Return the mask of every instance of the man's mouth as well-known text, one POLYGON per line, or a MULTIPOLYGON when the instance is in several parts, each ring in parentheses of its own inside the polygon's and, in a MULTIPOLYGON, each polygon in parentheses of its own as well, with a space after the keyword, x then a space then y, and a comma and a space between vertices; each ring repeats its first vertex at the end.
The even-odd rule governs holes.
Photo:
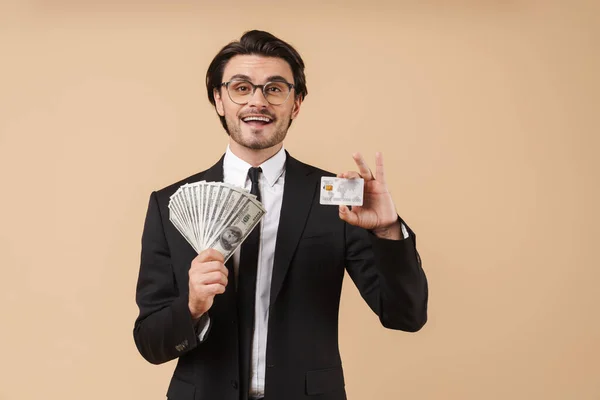
POLYGON ((261 127, 269 124, 273 122, 273 119, 267 116, 263 115, 249 115, 251 116, 246 116, 242 118, 241 118, 243 122, 251 126, 256 127, 261 127))

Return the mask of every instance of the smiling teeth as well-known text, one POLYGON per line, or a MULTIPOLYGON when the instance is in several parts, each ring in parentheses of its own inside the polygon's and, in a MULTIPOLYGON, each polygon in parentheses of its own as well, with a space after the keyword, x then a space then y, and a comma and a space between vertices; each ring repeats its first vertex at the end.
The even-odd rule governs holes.
POLYGON ((253 116, 244 118, 243 119, 244 122, 251 121, 257 121, 268 122, 272 121, 268 118, 266 117, 258 117, 253 116))

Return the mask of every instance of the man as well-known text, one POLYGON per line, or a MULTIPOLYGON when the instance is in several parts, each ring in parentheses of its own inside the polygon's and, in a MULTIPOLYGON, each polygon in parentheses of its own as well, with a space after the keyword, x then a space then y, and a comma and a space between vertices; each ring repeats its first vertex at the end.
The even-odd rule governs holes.
POLYGON ((167 395, 172 400, 241 399, 294 400, 316 398, 323 400, 345 399, 344 380, 338 345, 338 312, 344 269, 349 273, 363 297, 385 327, 413 332, 419 330, 427 320, 427 283, 415 245, 415 235, 399 218, 386 185, 382 155, 377 153, 375 175, 368 167, 360 154, 353 155, 359 171, 340 174, 344 178, 362 177, 365 181, 363 207, 325 206, 319 205, 320 177, 333 175, 297 161, 283 149, 283 140, 307 93, 302 58, 290 45, 266 32, 250 31, 221 50, 209 67, 207 74, 208 95, 229 135, 229 145, 225 155, 211 168, 151 194, 142 240, 141 264, 136 298, 140 311, 134 327, 134 338, 139 351, 149 362, 157 364, 179 358, 167 395), (260 198, 267 212, 261 222, 224 266, 222 254, 212 249, 197 254, 169 221, 168 198, 183 184, 202 180, 219 181, 244 187, 260 198))

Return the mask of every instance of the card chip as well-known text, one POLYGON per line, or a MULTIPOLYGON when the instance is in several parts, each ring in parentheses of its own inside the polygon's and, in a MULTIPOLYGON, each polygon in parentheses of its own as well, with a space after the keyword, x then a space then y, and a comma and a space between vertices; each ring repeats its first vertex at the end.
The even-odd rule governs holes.
POLYGON ((333 185, 325 185, 324 189, 328 191, 332 191, 333 189, 333 185))

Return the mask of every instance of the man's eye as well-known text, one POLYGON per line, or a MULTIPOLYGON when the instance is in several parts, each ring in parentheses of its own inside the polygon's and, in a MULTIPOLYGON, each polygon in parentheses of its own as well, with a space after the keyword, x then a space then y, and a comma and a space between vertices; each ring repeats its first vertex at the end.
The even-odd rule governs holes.
POLYGON ((235 90, 239 92, 244 92, 249 90, 249 87, 246 85, 240 85, 236 87, 235 90))

